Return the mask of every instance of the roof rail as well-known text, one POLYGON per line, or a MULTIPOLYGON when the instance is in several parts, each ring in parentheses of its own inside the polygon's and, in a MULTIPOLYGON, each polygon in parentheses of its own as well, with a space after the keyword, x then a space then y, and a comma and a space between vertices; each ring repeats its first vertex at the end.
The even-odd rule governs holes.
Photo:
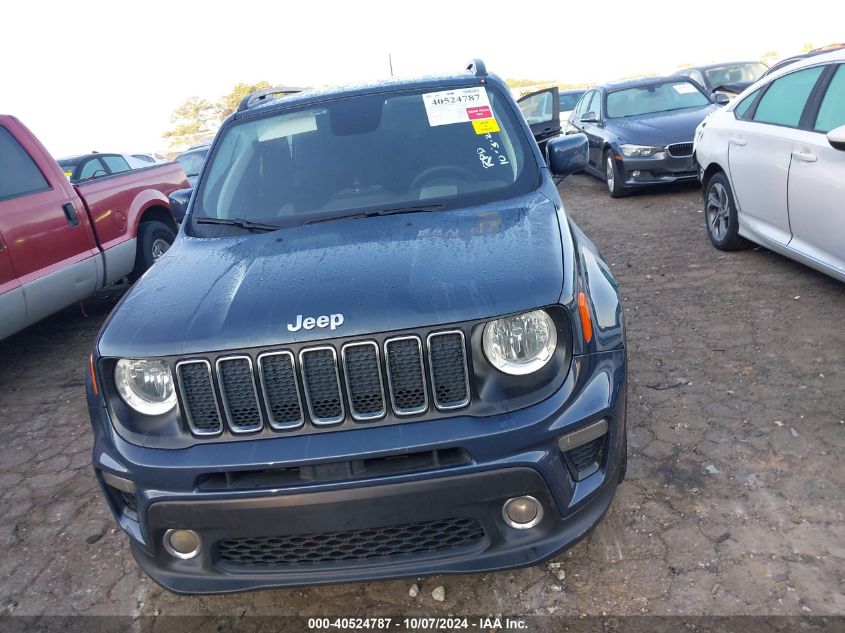
POLYGON ((241 112, 261 103, 272 96, 293 94, 302 92, 302 88, 288 87, 282 86, 278 86, 257 91, 248 95, 242 99, 238 107, 237 112, 241 112))
POLYGON ((483 60, 476 58, 470 61, 466 67, 466 70, 474 73, 475 77, 476 76, 482 77, 487 75, 487 71, 486 66, 483 60))

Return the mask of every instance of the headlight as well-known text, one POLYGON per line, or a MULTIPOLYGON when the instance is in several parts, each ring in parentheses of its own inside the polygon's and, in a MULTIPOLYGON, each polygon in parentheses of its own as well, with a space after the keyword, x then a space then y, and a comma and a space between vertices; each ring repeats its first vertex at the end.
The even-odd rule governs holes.
POLYGON ((664 147, 645 146, 629 144, 624 144, 620 146, 620 150, 623 155, 630 157, 649 157, 664 151, 664 147))
POLYGON ((539 370, 551 360, 557 345, 557 332, 555 324, 551 317, 542 309, 507 317, 490 322, 485 325, 482 339, 485 356, 494 367, 507 374, 516 375, 525 375, 539 370))
POLYGON ((115 368, 115 381, 117 390, 125 403, 138 412, 148 415, 159 415, 169 411, 176 405, 176 396, 172 376, 167 364, 159 360, 143 360, 119 359, 115 368))

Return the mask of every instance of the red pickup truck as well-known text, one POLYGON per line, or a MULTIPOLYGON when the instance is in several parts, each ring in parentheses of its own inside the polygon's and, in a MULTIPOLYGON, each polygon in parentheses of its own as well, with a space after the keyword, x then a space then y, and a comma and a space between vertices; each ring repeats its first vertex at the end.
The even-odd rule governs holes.
POLYGON ((183 169, 176 163, 139 169, 73 185, 37 138, 15 117, 0 114, 0 340, 126 276, 138 277, 172 244, 178 230, 167 198, 173 191, 188 187, 183 169))

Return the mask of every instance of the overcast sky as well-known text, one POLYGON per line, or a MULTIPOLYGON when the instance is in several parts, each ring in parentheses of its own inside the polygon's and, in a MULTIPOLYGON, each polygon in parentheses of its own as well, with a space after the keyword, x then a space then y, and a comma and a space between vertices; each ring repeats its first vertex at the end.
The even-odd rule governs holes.
POLYGON ((175 0, 53 2, 9 0, 4 5, 0 53, 1 64, 0 113, 15 115, 30 127, 56 156, 95 150, 136 152, 166 149, 160 134, 168 128, 171 111, 189 96, 216 99, 242 80, 314 86, 388 77, 388 53, 392 53, 395 73, 405 75, 456 71, 471 57, 483 57, 489 69, 501 76, 574 82, 601 82, 637 73, 669 72, 681 65, 756 58, 773 49, 784 56, 799 52, 804 44, 823 45, 845 39, 845 0, 806 0, 787 14, 778 2, 753 0, 637 1, 420 1, 226 2, 175 0))

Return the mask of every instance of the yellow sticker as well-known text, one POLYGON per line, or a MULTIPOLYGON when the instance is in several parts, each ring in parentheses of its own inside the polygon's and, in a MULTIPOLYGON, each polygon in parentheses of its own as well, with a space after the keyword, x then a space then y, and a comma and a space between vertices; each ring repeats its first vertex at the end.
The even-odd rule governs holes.
POLYGON ((477 135, 480 135, 489 133, 500 132, 500 129, 495 118, 490 118, 486 119, 480 119, 472 120, 473 127, 477 135))
POLYGON ((71 177, 73 172, 71 171, 67 171, 63 174, 68 178, 70 178, 71 177))

